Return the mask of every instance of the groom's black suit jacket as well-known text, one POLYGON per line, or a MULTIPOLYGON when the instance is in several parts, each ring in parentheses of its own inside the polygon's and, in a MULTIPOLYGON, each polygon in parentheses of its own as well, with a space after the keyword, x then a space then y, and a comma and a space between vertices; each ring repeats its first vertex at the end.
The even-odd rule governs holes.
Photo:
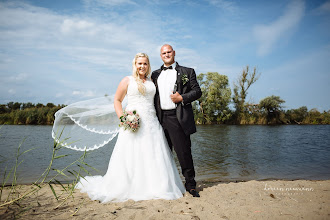
MULTIPOLYGON (((177 78, 176 82, 177 86, 177 91, 183 98, 183 103, 178 103, 176 109, 176 113, 178 120, 186 135, 192 134, 196 132, 196 128, 194 120, 194 116, 191 103, 201 97, 202 93, 199 85, 196 78, 196 74, 194 69, 181 66, 177 63, 176 64, 177 78), (185 75, 188 80, 184 85, 183 83, 182 76, 185 75)), ((158 87, 158 81, 157 83, 158 78, 161 73, 161 68, 152 72, 151 77, 156 87, 156 93, 154 99, 157 116, 160 122, 162 122, 162 111, 160 105, 160 99, 158 87)))

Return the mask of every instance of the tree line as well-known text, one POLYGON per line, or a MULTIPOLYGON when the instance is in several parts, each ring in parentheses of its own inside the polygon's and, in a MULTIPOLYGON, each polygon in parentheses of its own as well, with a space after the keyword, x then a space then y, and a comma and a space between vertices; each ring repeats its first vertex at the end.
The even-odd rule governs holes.
POLYGON ((314 108, 309 111, 305 105, 297 109, 284 110, 283 104, 286 102, 278 96, 272 95, 264 98, 258 103, 250 103, 246 101, 248 91, 254 83, 258 80, 260 76, 255 68, 251 72, 248 65, 243 70, 241 74, 235 82, 233 86, 233 93, 230 87, 228 77, 215 72, 202 73, 197 76, 197 78, 203 93, 201 98, 193 103, 193 107, 196 124, 282 124, 330 124, 330 110, 321 112, 314 108))
POLYGON ((10 103, 0 105, 0 124, 24 125, 52 125, 54 121, 54 116, 55 112, 66 106, 64 105, 56 105, 52 103, 48 103, 45 105, 41 103, 35 104, 30 102, 26 103, 14 102, 8 102, 10 103))
MULTIPOLYGON (((250 103, 246 101, 248 91, 254 83, 258 80, 260 76, 255 68, 251 72, 248 65, 243 70, 241 74, 235 82, 232 90, 229 85, 228 77, 215 72, 202 73, 196 76, 203 93, 201 98, 192 103, 196 124, 292 124, 330 124, 330 110, 321 112, 314 108, 309 110, 304 106, 297 109, 284 110, 284 105, 285 101, 278 96, 274 95, 263 98, 259 103, 250 103)), ((0 105, 0 124, 23 124, 52 125, 54 121, 54 113, 66 105, 55 105, 51 102, 44 105, 40 103, 36 104, 29 103, 9 102, 10 103, 0 105)))

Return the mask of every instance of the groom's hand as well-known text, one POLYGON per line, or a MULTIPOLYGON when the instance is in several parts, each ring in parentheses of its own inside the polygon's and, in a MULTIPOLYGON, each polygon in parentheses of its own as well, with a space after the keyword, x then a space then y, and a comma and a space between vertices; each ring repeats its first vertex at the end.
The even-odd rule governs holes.
POLYGON ((183 99, 181 95, 177 92, 174 94, 172 94, 170 95, 171 99, 174 103, 179 103, 183 101, 183 99))

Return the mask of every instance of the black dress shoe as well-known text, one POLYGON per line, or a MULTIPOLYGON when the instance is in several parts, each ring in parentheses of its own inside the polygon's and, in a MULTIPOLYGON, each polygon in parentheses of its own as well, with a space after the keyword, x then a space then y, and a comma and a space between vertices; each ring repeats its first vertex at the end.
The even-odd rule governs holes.
POLYGON ((192 189, 188 191, 193 197, 200 197, 199 193, 194 189, 192 189))

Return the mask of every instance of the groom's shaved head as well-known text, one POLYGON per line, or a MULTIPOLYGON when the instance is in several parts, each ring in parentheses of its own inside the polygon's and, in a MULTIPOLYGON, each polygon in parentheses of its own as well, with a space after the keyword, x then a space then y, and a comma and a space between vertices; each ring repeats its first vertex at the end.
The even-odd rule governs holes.
POLYGON ((162 49, 165 47, 169 47, 172 51, 173 49, 173 47, 172 46, 168 44, 164 44, 161 48, 160 52, 161 51, 162 53, 162 49))

